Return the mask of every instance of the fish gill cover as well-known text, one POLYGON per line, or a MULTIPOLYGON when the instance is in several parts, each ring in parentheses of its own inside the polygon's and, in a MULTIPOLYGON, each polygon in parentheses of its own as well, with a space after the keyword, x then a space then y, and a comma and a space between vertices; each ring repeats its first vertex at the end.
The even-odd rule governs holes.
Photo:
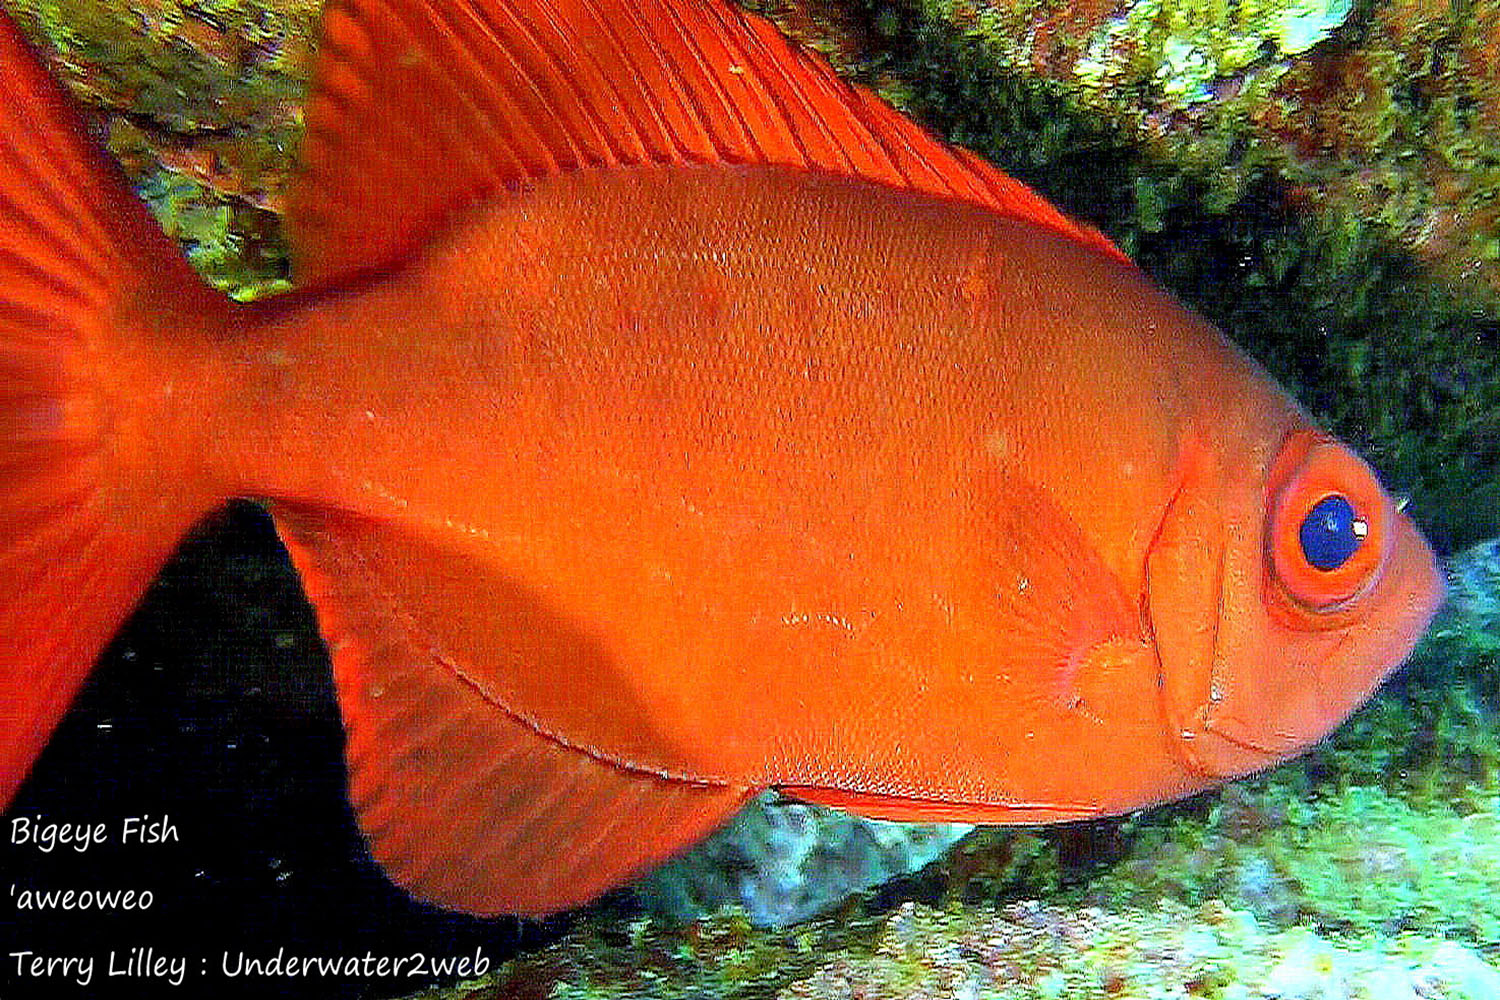
MULTIPOLYGON (((774 8, 780 22, 940 132, 989 156, 1072 212, 1099 225, 1149 270, 1241 342, 1412 499, 1411 512, 1450 553, 1500 533, 1500 404, 1495 297, 1499 285, 1500 9, 1487 2, 1452 7, 1415 1, 1298 13, 1305 5, 996 3, 774 8)), ((719 995, 830 995, 858 982, 869 996, 909 996, 934 984, 1025 996, 1128 995, 1164 984, 1211 996, 1318 995, 1388 996, 1405 989, 1432 996, 1494 996, 1493 973, 1472 955, 1500 956, 1495 822, 1497 786, 1495 618, 1482 610, 1445 619, 1409 674, 1310 759, 1226 793, 1132 820, 1038 833, 992 833, 966 843, 937 871, 812 927, 764 937, 731 913, 679 931, 613 901, 559 947, 508 969, 500 981, 560 995, 687 995, 707 983, 719 995), (1038 942, 1103 941, 1097 961, 1037 953, 1038 942), (1376 966, 1366 954, 1394 948, 1395 966, 1376 966)), ((114 818, 144 804, 210 830, 143 881, 172 888, 170 936, 250 913, 238 932, 264 942, 357 940, 459 950, 479 941, 501 954, 548 936, 548 928, 480 924, 412 906, 368 868, 343 800, 338 728, 310 615, 258 514, 238 508, 195 540, 160 580, 45 757, 17 812, 114 818)), ((164 223, 208 277, 248 294, 279 287, 286 264, 274 233, 316 14, 310 5, 20 3, 6 6, 56 46, 60 66, 164 223)), ((7 882, 114 882, 132 861, 104 855, 92 871, 57 852, 42 860, 7 848, 7 882)), ((23 917, 6 940, 103 934, 127 944, 153 937, 146 921, 32 923, 23 917)), ((1463 609, 1493 601, 1492 547, 1452 562, 1463 609)), ((391 983, 317 981, 307 995, 401 990, 391 983)))

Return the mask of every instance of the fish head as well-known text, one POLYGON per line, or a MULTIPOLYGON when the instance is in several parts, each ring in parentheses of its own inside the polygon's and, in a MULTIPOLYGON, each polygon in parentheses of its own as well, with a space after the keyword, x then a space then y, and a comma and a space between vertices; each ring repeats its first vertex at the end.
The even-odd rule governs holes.
POLYGON ((1257 409, 1276 416, 1235 419, 1232 400, 1208 442, 1190 435, 1179 464, 1181 478, 1147 558, 1146 602, 1160 666, 1160 683, 1169 742, 1182 765, 1209 783, 1260 770, 1305 751, 1349 716, 1409 654, 1443 599, 1444 581, 1431 548, 1360 456, 1309 423, 1290 405, 1257 409))

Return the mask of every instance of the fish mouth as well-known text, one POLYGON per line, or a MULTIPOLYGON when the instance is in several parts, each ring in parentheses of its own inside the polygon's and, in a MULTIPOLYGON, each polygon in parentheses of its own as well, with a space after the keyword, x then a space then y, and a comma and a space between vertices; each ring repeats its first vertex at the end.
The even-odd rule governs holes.
MULTIPOLYGON (((1296 756, 1318 743, 1369 699, 1410 654, 1445 597, 1446 586, 1434 554, 1409 519, 1401 515, 1389 563, 1371 592, 1353 609, 1296 631, 1271 614, 1252 615, 1243 593, 1234 593, 1236 578, 1228 564, 1233 554, 1226 550, 1217 574, 1217 610, 1207 671, 1197 697, 1182 706, 1166 705, 1168 720, 1178 720, 1172 735, 1179 758, 1189 770, 1213 780, 1224 780, 1259 771, 1296 756), (1251 626, 1230 620, 1236 614, 1260 618, 1251 626), (1263 641, 1238 643, 1229 639, 1248 635, 1263 641)), ((1170 671, 1170 653, 1163 653, 1163 670, 1170 671)), ((1169 699, 1175 685, 1165 684, 1169 699)))

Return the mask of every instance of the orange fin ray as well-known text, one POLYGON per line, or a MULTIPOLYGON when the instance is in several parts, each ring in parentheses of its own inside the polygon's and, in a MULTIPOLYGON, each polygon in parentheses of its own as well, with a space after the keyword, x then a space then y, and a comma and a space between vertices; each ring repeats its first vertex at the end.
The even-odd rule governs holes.
POLYGON ((649 18, 626 0, 334 0, 325 11, 318 77, 305 109, 304 173, 291 194, 287 220, 299 281, 320 282, 392 264, 411 251, 452 212, 533 178, 585 168, 730 164, 782 165, 855 177, 975 204, 1052 229, 1123 261, 1126 257, 1098 232, 1068 218, 1028 188, 971 154, 938 141, 866 90, 840 79, 824 60, 785 41, 768 21, 714 0, 664 0, 649 18))
POLYGON ((929 799, 877 793, 857 792, 819 787, 785 786, 778 790, 803 802, 842 809, 870 819, 904 822, 937 823, 949 822, 1004 825, 1042 824, 1094 818, 1103 813, 1098 805, 1085 802, 1060 802, 1027 801, 972 803, 942 799, 929 799))
POLYGON ((113 322, 122 302, 132 295, 166 297, 200 286, 181 256, 126 187, 117 169, 93 145, 67 99, 43 69, 10 19, 0 15, 0 206, 0 809, 9 803, 100 652, 149 584, 178 541, 202 510, 140 512, 108 495, 114 475, 106 446, 116 418, 95 380, 124 334, 113 322))
MULTIPOLYGON (((448 583, 469 596, 493 594, 492 588, 477 584, 468 564, 398 528, 302 505, 277 504, 273 514, 319 616, 331 652, 346 731, 350 796, 373 855, 394 881, 430 903, 480 914, 545 914, 582 904, 654 866, 724 823, 753 792, 724 782, 693 780, 620 761, 543 728, 499 701, 483 649, 495 660, 507 659, 512 645, 486 637, 460 650, 461 640, 424 631, 423 625, 446 600, 448 583)), ((483 611, 507 618, 503 603, 483 611)), ((551 674, 541 682, 573 687, 551 674)), ((546 671, 546 663, 517 666, 546 671)))

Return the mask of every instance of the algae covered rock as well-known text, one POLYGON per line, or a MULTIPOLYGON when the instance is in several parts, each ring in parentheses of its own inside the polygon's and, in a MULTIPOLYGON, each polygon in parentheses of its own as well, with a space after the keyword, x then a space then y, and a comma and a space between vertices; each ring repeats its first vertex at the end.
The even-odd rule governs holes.
POLYGON ((756 926, 784 926, 804 921, 836 906, 852 894, 920 869, 935 859, 971 828, 962 824, 907 824, 863 819, 838 810, 783 800, 767 792, 739 814, 727 828, 651 875, 635 887, 649 909, 681 921, 697 920, 727 905, 738 905, 756 926))
POLYGON ((782 1000, 981 998, 1024 1000, 1199 997, 1235 1000, 1490 1000, 1500 995, 1500 971, 1472 948, 1413 934, 1396 940, 1335 938, 1309 928, 1267 929, 1250 914, 1211 900, 1194 908, 1168 902, 1156 908, 1116 910, 1022 901, 1000 907, 941 910, 911 902, 844 934, 823 923, 794 935, 752 932, 741 915, 724 915, 683 933, 641 922, 627 935, 609 942, 590 926, 535 955, 513 961, 491 979, 427 997, 501 998, 522 995, 567 1000, 596 1000, 772 997, 782 1000))
POLYGON ((301 103, 310 74, 319 0, 158 0, 133 5, 107 0, 6 0, 4 6, 34 38, 44 42, 51 68, 79 100, 97 134, 126 171, 168 234, 179 240, 192 263, 211 283, 241 297, 285 287, 287 263, 278 218, 301 129, 301 103))
MULTIPOLYGON (((1449 590, 1448 602, 1434 622, 1417 656, 1420 661, 1436 664, 1469 663, 1493 677, 1499 676, 1497 662, 1500 658, 1500 538, 1470 547, 1446 561, 1449 590)), ((1491 694, 1500 695, 1492 685, 1491 694)))

